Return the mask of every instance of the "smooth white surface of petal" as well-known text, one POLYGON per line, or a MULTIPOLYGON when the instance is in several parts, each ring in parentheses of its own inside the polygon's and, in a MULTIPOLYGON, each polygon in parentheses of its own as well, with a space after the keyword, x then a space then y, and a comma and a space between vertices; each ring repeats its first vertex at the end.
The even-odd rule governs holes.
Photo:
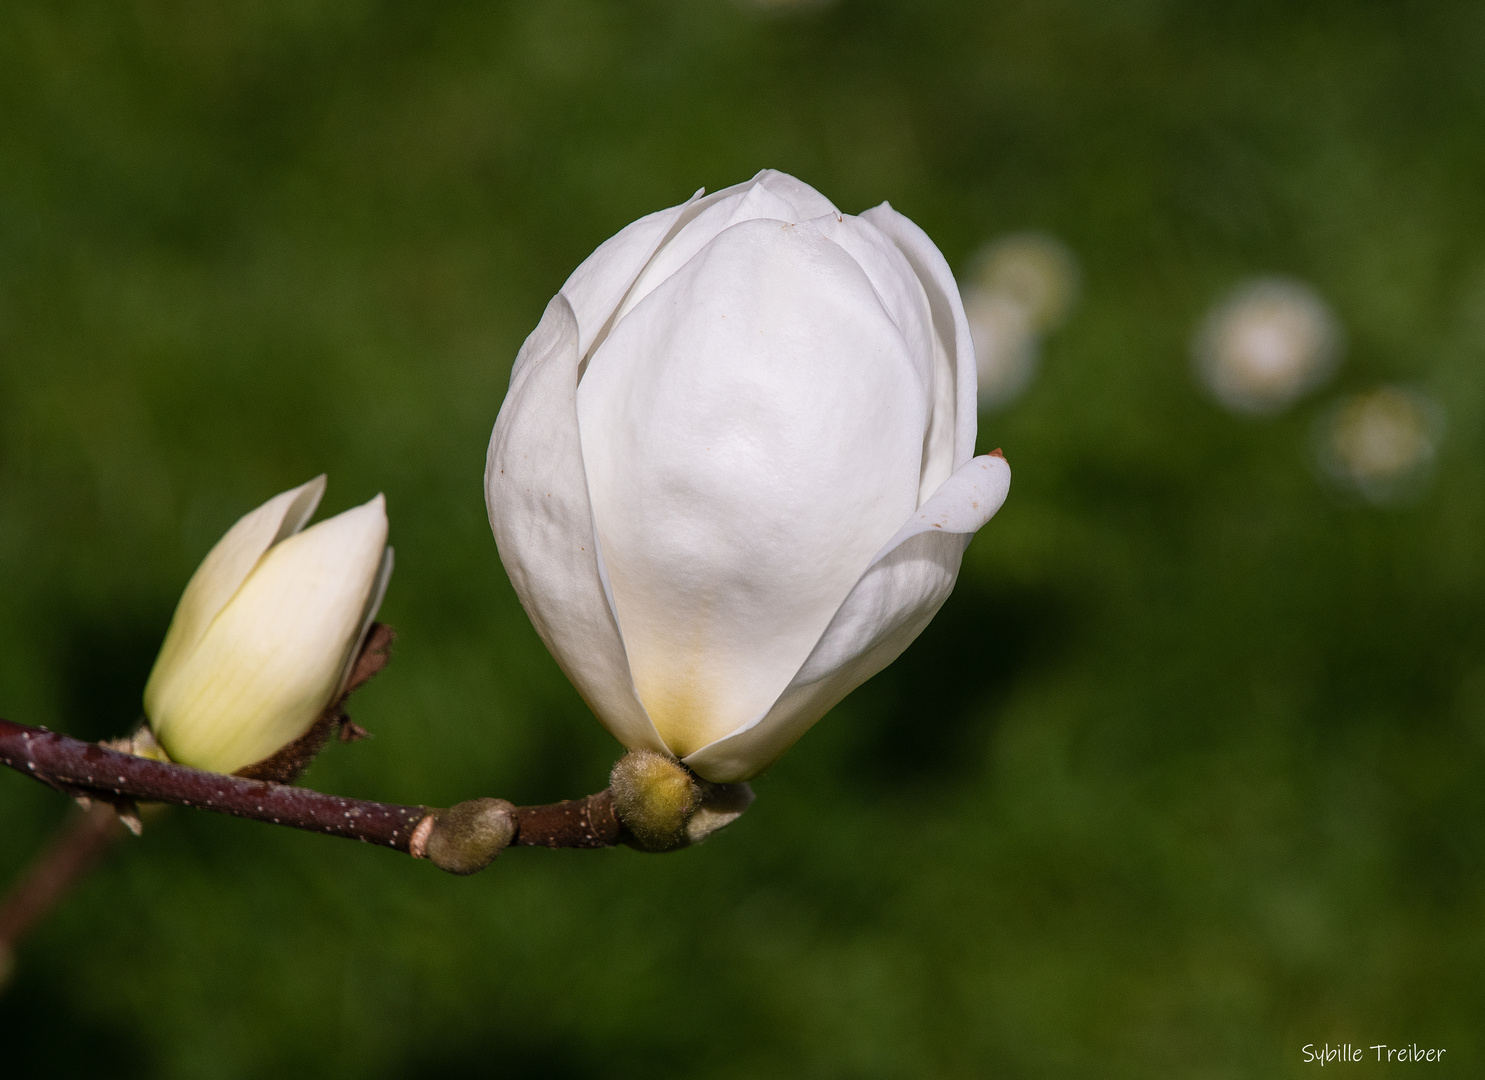
MULTIPOLYGON (((594 342, 605 332, 612 317, 639 274, 668 237, 688 207, 702 196, 699 190, 685 203, 650 214, 630 224, 601 245, 571 274, 560 290, 571 306, 578 326, 578 349, 580 357, 586 355, 594 342)), ((523 351, 516 360, 516 369, 520 367, 523 351)))
POLYGON ((918 636, 951 593, 968 539, 998 511, 1008 492, 1011 470, 1001 457, 987 456, 973 459, 951 476, 887 543, 838 610, 785 691, 757 720, 685 758, 685 763, 706 779, 725 784, 750 778, 773 762, 845 695, 894 660, 918 636))
MULTIPOLYGON (((936 337, 931 307, 927 295, 912 266, 892 240, 864 218, 832 213, 809 220, 825 237, 840 246, 862 267, 886 310, 902 335, 908 352, 918 367, 923 385, 934 389, 925 396, 925 406, 931 410, 943 407, 937 402, 945 368, 936 337)), ((925 429, 931 439, 934 429, 930 416, 925 415, 925 429)), ((927 498, 920 485, 920 498, 927 498)))
POLYGON ((913 538, 871 569, 850 595, 850 612, 844 605, 822 639, 829 652, 843 654, 847 662, 814 681, 793 680, 762 717, 683 759, 685 764, 707 780, 730 784, 754 777, 783 755, 806 731, 857 686, 893 661, 924 629, 952 590, 967 538, 940 534, 913 538), (863 652, 845 651, 863 640, 868 646, 863 652), (883 631, 876 635, 865 632, 868 628, 883 631))
POLYGON ((216 772, 233 772, 266 758, 305 733, 337 691, 349 651, 357 643, 368 600, 383 567, 388 527, 383 496, 293 535, 271 547, 166 686, 150 719, 156 738, 175 761, 216 772))
POLYGON ((795 224, 826 213, 835 215, 834 207, 810 187, 784 174, 765 170, 746 183, 734 186, 688 204, 673 233, 644 269, 625 298, 616 318, 622 318, 660 284, 671 276, 723 231, 741 222, 763 219, 795 224))
POLYGON ((924 500, 952 473, 973 457, 977 422, 977 377, 973 344, 958 287, 949 266, 929 237, 912 221, 884 203, 860 215, 888 236, 911 264, 928 297, 936 337, 936 363, 940 376, 935 385, 934 421, 926 440, 920 500, 924 500))
POLYGON ((298 532, 313 514, 326 488, 326 478, 323 474, 302 485, 274 497, 240 519, 210 551, 190 579, 177 606, 144 693, 146 715, 151 715, 164 686, 201 640, 212 621, 242 585, 267 550, 276 543, 298 532))
POLYGON ((523 345, 514 378, 496 422, 489 449, 485 481, 488 512, 500 555, 519 598, 547 647, 599 720, 627 747, 667 751, 635 694, 624 645, 603 584, 575 406, 580 353, 577 323, 567 300, 561 293, 550 302, 540 324, 523 345))
POLYGON ((750 183, 764 188, 772 194, 786 201, 794 208, 796 221, 803 221, 830 214, 839 215, 839 211, 833 203, 810 185, 789 174, 766 168, 756 175, 750 183))
POLYGON ((618 322, 592 358, 577 392, 577 413, 593 511, 624 644, 640 698, 671 751, 682 756, 738 728, 763 711, 782 692, 876 552, 916 508, 929 383, 858 262, 812 226, 759 219, 727 228, 618 322))

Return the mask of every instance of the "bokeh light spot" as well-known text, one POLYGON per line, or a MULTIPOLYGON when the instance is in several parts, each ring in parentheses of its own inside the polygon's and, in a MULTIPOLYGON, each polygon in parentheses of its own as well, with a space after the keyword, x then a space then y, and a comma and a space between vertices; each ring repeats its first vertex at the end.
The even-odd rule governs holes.
POLYGON ((1431 469, 1443 431, 1442 412, 1434 401, 1420 391, 1393 386, 1387 386, 1343 399, 1322 415, 1316 426, 1316 446, 1320 467, 1330 479, 1379 505, 1405 501, 1419 492, 1431 469))
POLYGON ((1061 325, 1075 306, 1081 279, 1076 258, 1063 243, 1040 232, 1010 234, 987 245, 974 258, 962 295, 976 353, 980 407, 995 408, 1015 400, 1029 386, 1038 364, 1041 336, 1061 325))
POLYGON ((1260 416, 1278 413, 1330 377, 1339 361, 1341 337, 1338 324, 1323 301, 1311 288, 1297 281, 1280 278, 1261 278, 1240 287, 1211 311, 1201 324, 1195 343, 1194 358, 1200 379, 1220 404, 1236 413, 1260 416))

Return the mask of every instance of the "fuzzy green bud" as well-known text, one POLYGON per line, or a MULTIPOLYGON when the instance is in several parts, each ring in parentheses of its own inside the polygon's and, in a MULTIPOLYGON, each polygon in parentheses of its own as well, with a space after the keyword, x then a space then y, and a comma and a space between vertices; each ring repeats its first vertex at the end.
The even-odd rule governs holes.
POLYGON ((485 868, 509 845, 515 834, 514 806, 503 799, 480 798, 459 803, 445 810, 433 812, 415 832, 411 852, 414 856, 426 858, 444 871, 461 876, 475 873, 485 868))
POLYGON ((634 839, 634 846, 646 851, 661 852, 686 844, 686 825, 701 802, 701 792, 692 774, 681 763, 654 751, 641 749, 631 751, 616 763, 610 777, 615 812, 634 839))

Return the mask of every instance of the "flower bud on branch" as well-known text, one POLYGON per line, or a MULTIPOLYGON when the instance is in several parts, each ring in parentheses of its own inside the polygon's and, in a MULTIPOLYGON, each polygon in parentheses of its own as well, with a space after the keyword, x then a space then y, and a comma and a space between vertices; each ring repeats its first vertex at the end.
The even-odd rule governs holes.
POLYGON ((205 772, 177 764, 140 757, 42 729, 0 720, 0 763, 65 793, 109 802, 119 799, 171 803, 371 843, 424 857, 453 873, 473 873, 508 845, 555 847, 611 847, 629 838, 614 813, 608 790, 581 799, 530 807, 512 807, 502 799, 476 799, 445 810, 345 798, 279 783, 205 772), (502 815, 511 819, 510 839, 503 843, 502 815))
POLYGON ((482 798, 460 803, 446 810, 433 812, 420 821, 410 841, 409 852, 416 858, 426 858, 439 868, 456 875, 469 875, 485 868, 515 837, 517 807, 503 799, 482 798))
MULTIPOLYGON (((949 596, 969 538, 1000 509, 1011 475, 1003 456, 975 456, 977 368, 958 288, 941 253, 919 228, 885 203, 858 216, 844 215, 817 191, 791 176, 767 170, 748 182, 639 219, 599 247, 567 280, 520 351, 491 439, 486 468, 486 502, 502 561, 539 634, 599 719, 626 748, 680 761, 696 777, 718 784, 748 780, 772 763, 832 706, 907 648, 949 596)), ((650 829, 648 809, 634 818, 637 833, 650 829)))
POLYGON ((386 544, 388 525, 383 496, 303 530, 325 490, 324 475, 273 498, 237 522, 210 552, 186 586, 144 692, 145 710, 153 737, 170 760, 210 771, 286 781, 297 776, 322 745, 336 721, 392 570, 393 552, 386 544))

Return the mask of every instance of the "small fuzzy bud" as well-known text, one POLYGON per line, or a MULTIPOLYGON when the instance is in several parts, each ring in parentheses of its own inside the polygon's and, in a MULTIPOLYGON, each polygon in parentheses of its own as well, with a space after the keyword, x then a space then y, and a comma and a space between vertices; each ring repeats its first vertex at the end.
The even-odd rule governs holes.
POLYGON ((686 826, 701 800, 701 792, 690 772, 675 760, 650 750, 640 749, 627 754, 617 762, 610 776, 615 812, 634 839, 634 846, 646 851, 659 852, 670 850, 686 843, 686 826))
POLYGON ((444 871, 458 875, 469 875, 486 868, 511 841, 515 834, 514 806, 505 800, 490 798, 480 798, 459 803, 449 809, 435 812, 431 829, 423 840, 421 852, 413 852, 426 858, 444 871))

